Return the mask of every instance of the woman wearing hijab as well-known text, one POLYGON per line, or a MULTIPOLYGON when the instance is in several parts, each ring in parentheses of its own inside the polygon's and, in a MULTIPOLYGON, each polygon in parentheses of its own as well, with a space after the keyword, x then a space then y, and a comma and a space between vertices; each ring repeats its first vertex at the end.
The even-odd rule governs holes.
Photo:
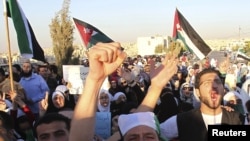
POLYGON ((180 94, 180 98, 181 102, 184 102, 192 104, 193 102, 193 96, 194 98, 193 91, 193 86, 191 84, 187 83, 183 83, 180 88, 180 92, 179 90, 180 94))
POLYGON ((51 95, 49 96, 48 101, 48 107, 46 111, 46 113, 58 112, 66 110, 74 110, 75 102, 73 96, 74 95, 70 95, 67 86, 63 85, 59 85, 51 95))
POLYGON ((110 112, 110 107, 112 99, 112 95, 106 90, 102 89, 101 90, 99 93, 97 107, 98 108, 97 111, 100 112, 110 112))
POLYGON ((117 116, 115 115, 120 115, 121 113, 122 108, 125 104, 127 101, 126 95, 122 92, 118 92, 114 95, 113 100, 111 103, 111 111, 112 117, 117 116))

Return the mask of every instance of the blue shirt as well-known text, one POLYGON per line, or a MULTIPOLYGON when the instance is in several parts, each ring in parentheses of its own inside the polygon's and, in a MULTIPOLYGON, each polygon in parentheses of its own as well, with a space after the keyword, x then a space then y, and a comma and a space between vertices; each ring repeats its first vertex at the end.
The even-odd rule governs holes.
POLYGON ((32 73, 31 77, 25 78, 27 77, 22 77, 19 83, 21 84, 24 89, 26 93, 27 99, 29 99, 33 101, 33 104, 27 104, 27 105, 31 110, 34 114, 40 113, 39 112, 39 102, 43 99, 45 98, 45 94, 47 90, 49 93, 49 88, 46 82, 43 77, 37 74, 33 73, 32 73))

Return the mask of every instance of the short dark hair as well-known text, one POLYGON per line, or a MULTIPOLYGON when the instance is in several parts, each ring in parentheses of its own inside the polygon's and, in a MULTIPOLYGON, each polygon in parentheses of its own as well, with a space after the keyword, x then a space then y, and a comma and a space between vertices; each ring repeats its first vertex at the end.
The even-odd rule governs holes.
POLYGON ((13 64, 12 66, 17 69, 17 71, 21 72, 21 70, 22 70, 20 65, 18 64, 13 64))
POLYGON ((39 125, 44 124, 48 124, 55 121, 60 121, 65 123, 66 124, 66 128, 69 132, 70 128, 70 124, 71 120, 67 117, 61 114, 57 113, 48 113, 46 114, 42 117, 41 117, 35 122, 34 127, 34 135, 37 139, 37 132, 36 130, 39 125))
POLYGON ((250 115, 250 100, 248 100, 245 104, 245 106, 247 110, 247 113, 248 111, 250 115))
POLYGON ((40 72, 40 68, 47 68, 48 70, 48 66, 44 65, 38 65, 38 69, 37 67, 38 72, 40 72))
POLYGON ((3 76, 5 76, 5 72, 3 68, 0 67, 0 74, 3 76))
POLYGON ((53 73, 57 74, 58 72, 58 67, 56 65, 52 64, 51 64, 49 68, 53 73))
POLYGON ((200 84, 200 78, 205 74, 209 73, 213 73, 217 74, 220 79, 220 72, 217 70, 213 68, 209 67, 210 68, 206 68, 202 70, 202 71, 197 74, 196 73, 194 86, 197 90, 199 88, 200 84))
POLYGON ((3 127, 8 131, 12 129, 14 129, 14 121, 12 117, 7 113, 3 111, 0 111, 0 120, 2 121, 2 125, 1 126, 3 127))

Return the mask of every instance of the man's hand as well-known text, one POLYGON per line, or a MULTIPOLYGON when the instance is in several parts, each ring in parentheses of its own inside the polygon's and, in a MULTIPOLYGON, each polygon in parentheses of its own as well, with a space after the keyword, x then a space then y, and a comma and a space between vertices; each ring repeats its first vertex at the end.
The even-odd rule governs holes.
POLYGON ((219 71, 223 74, 227 73, 228 70, 230 65, 230 60, 229 55, 224 61, 219 64, 219 71))
POLYGON ((178 64, 177 56, 174 54, 167 54, 162 62, 162 64, 154 69, 152 67, 152 70, 150 72, 151 82, 151 86, 155 86, 161 88, 163 88, 172 77, 176 72, 177 74, 177 62, 178 64))
POLYGON ((128 68, 119 67, 117 70, 117 74, 121 77, 125 79, 128 83, 133 82, 131 81, 135 80, 135 77, 130 70, 126 69, 128 68))
POLYGON ((5 110, 7 106, 5 102, 5 94, 4 92, 1 96, 0 94, 0 111, 4 111, 5 110))
POLYGON ((45 96, 46 97, 39 102, 39 107, 40 111, 47 111, 48 105, 48 93, 46 93, 45 96))
POLYGON ((88 53, 90 69, 89 70, 89 77, 91 77, 91 79, 98 80, 105 79, 106 77, 107 76, 112 73, 119 67, 126 57, 127 56, 126 53, 121 50, 121 46, 119 43, 115 42, 111 43, 97 43, 95 46, 91 47, 88 53))

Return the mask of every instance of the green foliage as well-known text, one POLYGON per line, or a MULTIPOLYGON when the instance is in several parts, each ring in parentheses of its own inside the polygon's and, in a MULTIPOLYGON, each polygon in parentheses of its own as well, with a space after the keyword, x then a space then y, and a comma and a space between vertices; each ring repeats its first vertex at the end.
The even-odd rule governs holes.
POLYGON ((157 54, 162 53, 164 52, 164 48, 163 45, 158 45, 155 47, 155 51, 153 51, 157 54))
POLYGON ((243 47, 245 54, 246 52, 246 55, 250 56, 250 41, 246 41, 245 44, 244 49, 243 47))
POLYGON ((181 52, 187 51, 186 50, 182 44, 180 42, 176 41, 172 41, 169 45, 168 50, 167 48, 166 52, 173 52, 176 48, 180 49, 181 52))
POLYGON ((232 51, 238 51, 239 46, 233 46, 232 49, 232 51))
POLYGON ((62 65, 66 65, 71 63, 72 61, 72 54, 74 50, 73 45, 73 32, 74 28, 73 24, 69 15, 69 10, 70 0, 64 0, 62 8, 58 13, 56 13, 55 17, 51 20, 51 24, 49 25, 50 29, 50 33, 52 40, 53 46, 53 50, 55 57, 56 64, 58 67, 58 72, 61 73, 62 71, 62 65))

